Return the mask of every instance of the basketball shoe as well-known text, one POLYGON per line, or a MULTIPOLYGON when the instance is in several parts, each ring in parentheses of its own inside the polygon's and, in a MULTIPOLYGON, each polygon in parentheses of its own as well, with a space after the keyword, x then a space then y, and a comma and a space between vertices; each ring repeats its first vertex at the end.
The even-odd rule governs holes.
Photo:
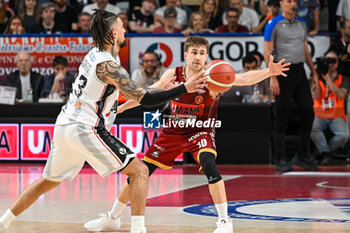
POLYGON ((229 217, 226 219, 222 219, 216 223, 217 227, 213 233, 233 233, 233 226, 231 221, 229 217))
POLYGON ((0 224, 0 233, 9 233, 8 229, 1 223, 0 224))
POLYGON ((86 223, 84 226, 87 230, 92 231, 97 231, 112 230, 116 230, 120 228, 121 226, 121 220, 119 215, 115 220, 111 215, 109 211, 107 214, 99 214, 100 218, 92 220, 86 223))

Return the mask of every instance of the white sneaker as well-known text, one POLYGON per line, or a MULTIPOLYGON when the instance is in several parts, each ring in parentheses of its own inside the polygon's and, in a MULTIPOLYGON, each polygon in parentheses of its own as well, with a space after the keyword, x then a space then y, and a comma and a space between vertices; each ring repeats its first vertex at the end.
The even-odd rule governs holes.
POLYGON ((6 228, 1 222, 0 225, 0 233, 8 233, 9 232, 8 228, 6 228))
POLYGON ((114 220, 109 212, 106 214, 99 214, 100 218, 92 220, 86 223, 84 226, 87 230, 92 231, 97 231, 112 230, 116 230, 120 228, 121 227, 121 223, 120 216, 119 216, 115 219, 114 220))
POLYGON ((233 233, 233 225, 229 217, 227 218, 229 219, 223 219, 220 221, 219 221, 216 223, 217 227, 213 233, 233 233))
POLYGON ((147 228, 144 228, 140 230, 135 230, 131 229, 130 233, 147 233, 147 228))

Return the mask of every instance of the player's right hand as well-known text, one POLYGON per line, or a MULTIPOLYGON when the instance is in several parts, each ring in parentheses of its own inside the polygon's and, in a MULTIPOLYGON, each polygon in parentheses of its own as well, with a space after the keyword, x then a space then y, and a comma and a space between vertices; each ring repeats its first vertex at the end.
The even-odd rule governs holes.
POLYGON ((207 82, 207 77, 203 77, 204 71, 203 71, 196 74, 191 77, 185 82, 185 86, 188 93, 192 93, 197 92, 203 93, 206 91, 202 89, 206 87, 207 87, 206 80, 207 82))

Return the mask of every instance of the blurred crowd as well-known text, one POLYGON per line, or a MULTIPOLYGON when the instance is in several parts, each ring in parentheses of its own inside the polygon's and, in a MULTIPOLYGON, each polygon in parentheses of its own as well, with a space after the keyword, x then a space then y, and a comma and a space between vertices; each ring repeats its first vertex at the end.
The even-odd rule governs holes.
MULTIPOLYGON (((119 15, 123 21, 126 32, 137 33, 168 33, 181 32, 185 35, 196 33, 248 32, 263 33, 267 22, 280 13, 279 0, 135 0, 131 1, 115 0, 0 0, 0 32, 7 34, 36 33, 89 33, 89 18, 94 9, 103 9, 119 15)), ((339 32, 339 22, 349 19, 350 15, 349 0, 298 0, 297 8, 294 13, 306 21, 309 29, 309 35, 314 36, 319 32, 339 32)))

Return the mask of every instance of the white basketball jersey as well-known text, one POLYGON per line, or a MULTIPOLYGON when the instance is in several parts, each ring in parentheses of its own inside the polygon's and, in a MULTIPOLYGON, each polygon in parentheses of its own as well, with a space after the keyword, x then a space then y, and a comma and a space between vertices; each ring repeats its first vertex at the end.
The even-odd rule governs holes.
POLYGON ((99 79, 96 74, 96 68, 97 64, 107 61, 113 61, 120 65, 119 56, 115 60, 110 53, 105 51, 101 52, 96 48, 94 48, 85 56, 80 66, 74 82, 72 86, 72 91, 66 104, 62 109, 56 121, 56 125, 64 125, 74 123, 81 123, 96 127, 104 127, 112 121, 114 121, 115 115, 113 108, 116 112, 116 106, 114 106, 118 97, 119 92, 115 86, 106 84, 99 79))

